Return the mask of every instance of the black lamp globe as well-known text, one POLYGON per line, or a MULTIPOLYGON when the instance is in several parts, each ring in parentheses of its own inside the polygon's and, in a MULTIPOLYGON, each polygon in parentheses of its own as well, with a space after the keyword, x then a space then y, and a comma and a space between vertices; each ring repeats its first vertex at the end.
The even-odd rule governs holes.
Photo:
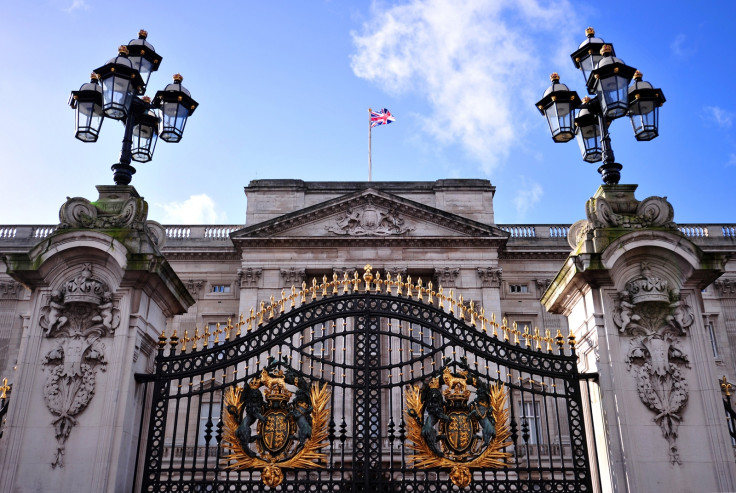
POLYGON ((151 73, 158 70, 162 59, 160 55, 156 53, 154 47, 146 40, 148 33, 144 30, 140 30, 138 39, 134 39, 130 41, 127 47, 129 53, 128 58, 131 63, 133 68, 139 72, 143 84, 141 93, 145 92, 151 73))
POLYGON ((588 81, 588 92, 594 91, 599 99, 603 114, 608 118, 615 119, 628 114, 628 87, 635 71, 633 67, 628 66, 620 59, 612 56, 613 50, 611 45, 604 45, 601 51, 603 57, 593 71, 588 81))
MULTIPOLYGON (((135 125, 132 130, 131 156, 134 161, 141 162, 149 162, 152 158, 153 154, 158 137, 158 125, 159 121, 156 114, 153 110, 149 110, 137 116, 136 115, 135 125)), ((143 102, 150 103, 150 98, 142 97, 143 102)))
POLYGON ((658 116, 659 108, 666 100, 661 90, 653 88, 650 83, 642 80, 642 74, 637 70, 633 76, 634 81, 628 90, 629 114, 635 136, 638 141, 648 141, 658 137, 658 116))
POLYGON ((583 101, 575 121, 576 131, 576 136, 581 152, 584 161, 591 163, 602 161, 601 130, 597 113, 601 110, 597 99, 593 99, 586 97, 583 101))
POLYGON ((69 105, 75 110, 76 129, 75 136, 78 140, 85 142, 96 142, 98 138, 100 129, 104 118, 104 114, 102 108, 102 89, 99 83, 99 75, 93 72, 91 76, 91 81, 82 85, 78 91, 72 91, 69 101, 69 105))
POLYGON ((181 140, 187 119, 194 112, 198 105, 196 101, 192 99, 188 90, 181 85, 183 78, 180 74, 175 74, 173 78, 174 82, 166 86, 165 90, 156 92, 154 105, 160 110, 160 121, 159 134, 160 138, 167 142, 177 143, 181 140))
MULTIPOLYGON (((588 27, 585 32, 587 37, 579 46, 577 50, 570 55, 576 68, 581 70, 585 81, 586 87, 593 71, 602 57, 600 53, 601 49, 606 43, 600 38, 595 37, 595 31, 592 27, 588 27)), ((589 90, 590 95, 595 92, 589 90)), ((615 57, 615 51, 611 54, 615 57)))
POLYGON ((566 85, 559 82, 559 75, 555 73, 550 74, 551 85, 545 92, 541 100, 537 102, 537 108, 547 119, 554 142, 566 142, 572 140, 575 136, 575 129, 573 125, 574 111, 580 104, 579 97, 575 91, 570 91, 566 85))
POLYGON ((108 61, 107 64, 94 71, 99 74, 102 85, 103 109, 105 116, 117 120, 122 120, 127 116, 134 94, 142 92, 143 83, 139 72, 133 66, 128 57, 128 50, 126 46, 119 46, 119 56, 108 61))

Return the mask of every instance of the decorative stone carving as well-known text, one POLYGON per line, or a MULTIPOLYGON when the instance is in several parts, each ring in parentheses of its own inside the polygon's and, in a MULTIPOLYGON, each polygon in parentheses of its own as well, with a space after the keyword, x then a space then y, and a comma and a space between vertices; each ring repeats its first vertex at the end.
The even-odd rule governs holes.
POLYGON ((238 269, 237 273, 238 277, 239 284, 241 288, 250 287, 256 287, 258 284, 258 282, 262 275, 262 269, 258 268, 252 268, 251 267, 244 269, 238 269))
POLYGON ((22 297, 22 293, 23 289, 21 284, 17 282, 13 281, 0 281, 0 299, 19 299, 22 297))
POLYGON ((369 203, 360 208, 352 209, 348 208, 344 215, 338 219, 334 225, 329 225, 324 228, 328 231, 339 235, 360 236, 368 236, 372 235, 379 236, 399 235, 407 233, 415 229, 405 225, 403 220, 395 210, 391 209, 386 212, 381 211, 375 206, 369 203))
POLYGON ((91 229, 106 230, 114 237, 133 250, 148 253, 154 252, 162 247, 166 239, 165 229, 157 222, 147 220, 148 204, 135 190, 132 186, 97 186, 99 197, 94 203, 82 197, 68 198, 59 211, 60 222, 54 234, 61 234, 70 229, 91 229), (121 229, 126 230, 124 235, 117 236, 121 229))
POLYGON ((680 464, 677 442, 679 424, 682 420, 681 413, 688 401, 688 385, 683 371, 690 367, 688 355, 684 353, 681 343, 681 336, 686 336, 686 331, 695 321, 693 309, 681 301, 679 291, 668 288, 668 282, 654 275, 647 264, 642 264, 641 275, 628 282, 625 290, 619 294, 613 316, 614 322, 622 334, 632 336, 626 358, 629 371, 635 376, 639 398, 655 414, 654 421, 660 426, 663 436, 668 441, 670 461, 674 464, 680 464))
MULTIPOLYGON (((406 267, 399 267, 393 266, 395 267, 388 267, 384 269, 385 273, 391 275, 391 277, 395 279, 400 275, 404 278, 406 277, 408 270, 406 267)), ((352 271, 348 274, 352 276, 352 271)))
POLYGON ((124 200, 109 201, 105 203, 105 209, 101 210, 88 200, 80 197, 76 197, 67 200, 61 208, 59 213, 60 219, 59 229, 72 228, 106 229, 115 228, 134 228, 134 226, 142 227, 146 220, 148 207, 146 202, 141 197, 131 197, 124 200))
POLYGON ((283 280, 285 286, 300 286, 306 279, 306 274, 304 269, 298 269, 293 267, 288 269, 281 269, 280 273, 283 280))
POLYGON ((482 282, 482 287, 497 288, 501 287, 502 277, 502 269, 499 267, 489 267, 485 268, 478 268, 477 270, 482 282))
MULTIPOLYGON (((657 227, 656 228, 676 229, 676 225, 673 221, 674 211, 671 205, 666 198, 653 196, 640 201, 634 197, 635 185, 603 185, 594 197, 588 200, 586 204, 586 215, 587 219, 578 221, 571 226, 568 232, 568 242, 574 250, 582 240, 591 238, 591 233, 596 230, 611 228, 627 231, 636 229, 657 227)), ((604 241, 609 242, 618 235, 609 233, 604 241)))
POLYGON ((205 284, 205 280, 191 280, 191 279, 183 283, 193 298, 198 299, 200 293, 202 289, 205 284))
POLYGON ((725 279, 720 279, 712 283, 722 296, 728 295, 732 295, 736 294, 736 279, 724 278, 725 279))
POLYGON ((551 285, 552 279, 537 279, 536 282, 537 287, 540 295, 544 293, 549 287, 551 285))
POLYGON ((54 347, 42 358, 42 364, 48 375, 44 390, 44 398, 48 409, 55 417, 53 422, 57 444, 51 467, 63 467, 63 458, 66 442, 72 429, 78 422, 77 416, 88 406, 94 394, 96 377, 99 370, 104 371, 106 365, 105 346, 100 339, 113 333, 120 323, 120 314, 114 303, 109 287, 102 281, 92 276, 92 266, 86 262, 79 274, 65 283, 61 289, 53 292, 46 306, 42 308, 39 324, 44 330, 44 335, 54 340, 54 347))
POLYGON ((444 267, 446 268, 435 269, 434 272, 435 277, 437 280, 438 286, 442 286, 443 288, 456 287, 456 281, 458 277, 460 272, 460 268, 454 268, 444 267))
POLYGON ((338 275, 338 279, 343 279, 343 278, 346 272, 348 274, 348 278, 352 279, 355 271, 357 269, 353 268, 343 267, 341 268, 333 268, 333 273, 337 274, 338 275))

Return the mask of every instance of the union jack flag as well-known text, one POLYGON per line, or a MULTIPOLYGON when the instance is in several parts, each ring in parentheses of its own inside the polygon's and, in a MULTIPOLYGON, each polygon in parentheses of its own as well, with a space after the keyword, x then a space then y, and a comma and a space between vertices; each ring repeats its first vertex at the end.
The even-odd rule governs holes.
POLYGON ((395 121, 395 117, 390 113, 388 109, 384 108, 381 110, 373 110, 369 109, 370 115, 371 128, 380 125, 388 124, 395 121))

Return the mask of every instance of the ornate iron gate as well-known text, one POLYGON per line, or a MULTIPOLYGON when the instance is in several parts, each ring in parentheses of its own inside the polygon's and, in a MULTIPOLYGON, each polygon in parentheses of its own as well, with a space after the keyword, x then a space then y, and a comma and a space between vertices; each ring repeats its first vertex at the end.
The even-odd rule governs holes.
POLYGON ((373 277, 368 265, 362 278, 326 280, 275 298, 235 324, 192 337, 162 336, 154 375, 147 376, 152 388, 150 416, 140 449, 145 451, 137 484, 143 492, 256 491, 419 492, 456 491, 547 491, 584 492, 593 491, 573 341, 531 329, 496 324, 473 306, 418 281, 373 277))

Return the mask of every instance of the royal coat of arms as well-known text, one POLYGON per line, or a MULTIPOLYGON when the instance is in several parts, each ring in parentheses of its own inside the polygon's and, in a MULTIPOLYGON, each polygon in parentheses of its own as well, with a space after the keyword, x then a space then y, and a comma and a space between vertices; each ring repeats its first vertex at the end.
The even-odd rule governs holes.
POLYGON ((414 453, 411 460, 416 468, 451 468, 450 478, 456 486, 466 488, 472 480, 471 468, 497 468, 506 466, 504 460, 512 455, 502 450, 513 443, 509 441, 510 431, 508 424, 509 411, 506 405, 505 391, 501 383, 490 384, 465 364, 456 362, 447 365, 435 376, 429 379, 422 387, 414 386, 408 389, 406 395, 406 409, 410 446, 414 453), (472 393, 469 386, 475 388, 475 398, 471 401, 472 393))
POLYGON ((286 362, 277 362, 272 359, 266 368, 242 386, 229 387, 225 395, 224 432, 223 446, 231 451, 223 457, 230 469, 261 469, 261 478, 265 485, 272 487, 278 486, 283 481, 284 475, 282 469, 293 468, 307 469, 324 467, 326 455, 320 451, 326 446, 330 393, 326 384, 312 383, 287 366, 286 362), (279 367, 287 367, 286 372, 279 367))

